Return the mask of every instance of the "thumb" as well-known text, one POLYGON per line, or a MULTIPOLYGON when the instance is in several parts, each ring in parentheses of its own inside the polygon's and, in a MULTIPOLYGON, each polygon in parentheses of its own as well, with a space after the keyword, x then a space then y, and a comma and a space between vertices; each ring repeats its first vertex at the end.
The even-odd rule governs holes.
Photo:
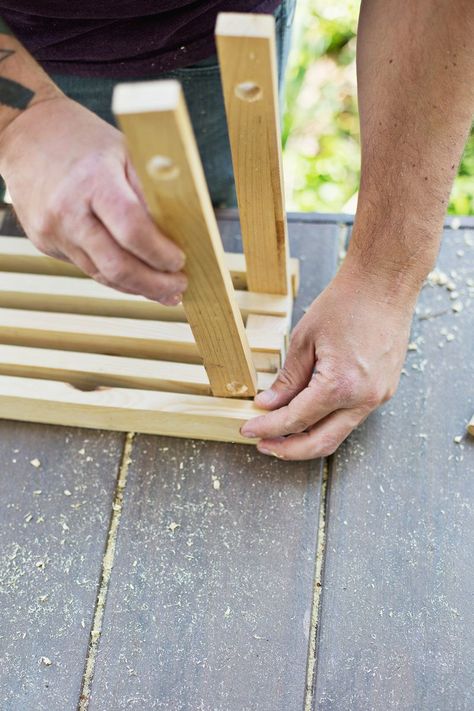
POLYGON ((255 396, 255 404, 260 407, 273 410, 288 404, 293 398, 307 386, 312 376, 315 364, 314 340, 302 337, 296 333, 292 336, 286 358, 284 363, 271 387, 255 396))

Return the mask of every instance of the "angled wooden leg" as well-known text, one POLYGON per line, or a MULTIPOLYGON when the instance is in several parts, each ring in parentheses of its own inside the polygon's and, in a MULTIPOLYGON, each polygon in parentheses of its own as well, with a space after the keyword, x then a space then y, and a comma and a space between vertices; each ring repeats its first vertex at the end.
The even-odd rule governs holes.
POLYGON ((288 240, 283 188, 275 42, 275 24, 273 16, 235 13, 219 13, 216 26, 216 37, 236 185, 244 250, 247 263, 248 288, 253 291, 280 294, 288 294, 288 240))
POLYGON ((141 183, 150 213, 160 228, 179 245, 186 255, 186 273, 190 282, 183 299, 183 306, 205 366, 214 395, 244 397, 253 396, 256 392, 256 375, 241 315, 235 301, 230 275, 224 260, 224 254, 199 155, 181 88, 177 81, 156 81, 118 85, 114 91, 113 110, 126 136, 131 157, 141 183))

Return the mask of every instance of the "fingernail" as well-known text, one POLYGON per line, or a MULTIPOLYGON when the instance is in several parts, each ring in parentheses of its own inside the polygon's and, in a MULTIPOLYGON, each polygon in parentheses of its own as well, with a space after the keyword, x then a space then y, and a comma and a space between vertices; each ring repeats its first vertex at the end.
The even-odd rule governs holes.
POLYGON ((178 258, 173 262, 171 267, 171 271, 180 271, 184 266, 186 262, 186 256, 184 252, 180 252, 178 258))
POLYGON ((181 303, 182 299, 182 294, 178 294, 173 296, 165 298, 166 299, 161 299, 161 303, 164 305, 169 306, 176 306, 181 303))
POLYGON ((255 399, 256 403, 264 405, 269 405, 273 403, 277 397, 277 393, 271 389, 259 393, 255 399))
POLYGON ((263 454, 271 456, 278 458, 282 458, 281 457, 277 452, 273 451, 270 450, 264 447, 257 447, 258 451, 263 454))
POLYGON ((257 435, 249 429, 247 429, 244 427, 242 427, 240 431, 241 435, 245 437, 253 439, 257 437, 257 435))

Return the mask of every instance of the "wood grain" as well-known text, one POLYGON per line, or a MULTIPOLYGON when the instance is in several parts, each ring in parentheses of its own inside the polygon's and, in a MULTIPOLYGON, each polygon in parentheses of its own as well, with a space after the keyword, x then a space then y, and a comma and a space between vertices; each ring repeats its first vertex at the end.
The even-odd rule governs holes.
POLYGON ((253 396, 256 392, 256 376, 241 315, 237 306, 229 273, 224 262, 224 253, 196 143, 180 85, 175 81, 159 81, 117 85, 113 101, 114 112, 125 135, 132 160, 139 177, 150 212, 156 223, 185 252, 188 287, 183 296, 183 306, 209 378, 213 394, 217 396, 253 396))
MULTIPOLYGON (((50 257, 42 253, 34 246, 30 240, 6 235, 0 235, 0 271, 23 272, 34 274, 45 274, 61 276, 70 276, 88 278, 80 269, 71 263, 50 257)), ((224 261, 230 273, 234 288, 241 290, 246 290, 248 286, 245 256, 238 252, 224 252, 224 261)), ((297 293, 299 286, 299 264, 297 258, 291 258, 289 265, 293 296, 297 293)))
MULTIPOLYGON (((47 275, 0 272, 0 307, 85 314, 166 321, 185 321, 186 317, 182 306, 170 307, 148 300, 143 297, 119 292, 89 279, 47 275)), ((250 312, 263 315, 284 316, 291 311, 292 297, 242 291, 235 291, 235 299, 245 320, 250 312)))
POLYGON ((238 13, 219 13, 216 26, 216 38, 232 155, 244 250, 246 256, 248 285, 252 291, 280 294, 288 294, 288 240, 284 200, 279 117, 275 33, 274 16, 238 13))
MULTIPOLYGON (((0 343, 6 344, 89 352, 140 358, 152 358, 187 363, 202 363, 190 326, 186 323, 103 317, 87 315, 0 308, 0 343)), ((284 339, 278 334, 265 329, 248 331, 249 342, 255 367, 262 372, 274 372, 280 367, 284 346, 284 339)))
POLYGON ((102 388, 91 391, 83 391, 65 383, 31 378, 0 375, 0 417, 14 420, 111 430, 130 431, 179 437, 188 437, 240 443, 248 443, 253 440, 242 437, 238 431, 246 420, 262 412, 247 400, 123 388, 102 388))
MULTIPOLYGON (((43 348, 33 348, 5 345, 0 345, 0 374, 63 381, 85 390, 92 390, 103 387, 123 387, 212 396, 210 385, 205 369, 200 365, 154 360, 149 360, 74 351, 70 352, 43 348)), ((275 375, 268 373, 257 373, 257 386, 260 391, 271 385, 275 375)))

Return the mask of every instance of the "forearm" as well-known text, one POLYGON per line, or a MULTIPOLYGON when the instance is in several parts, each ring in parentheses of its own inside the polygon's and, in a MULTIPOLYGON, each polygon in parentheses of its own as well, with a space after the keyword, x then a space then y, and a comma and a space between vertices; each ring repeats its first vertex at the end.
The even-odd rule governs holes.
POLYGON ((3 132, 15 118, 33 104, 61 95, 60 91, 27 51, 13 35, 0 16, 0 137, 3 132))
POLYGON ((349 255, 368 272, 394 275, 401 287, 406 280, 408 289, 417 289, 435 260, 449 194, 471 123, 474 109, 474 5, 471 0, 416 0, 363 0, 358 35, 358 75, 362 154, 362 173, 358 208, 349 255))

